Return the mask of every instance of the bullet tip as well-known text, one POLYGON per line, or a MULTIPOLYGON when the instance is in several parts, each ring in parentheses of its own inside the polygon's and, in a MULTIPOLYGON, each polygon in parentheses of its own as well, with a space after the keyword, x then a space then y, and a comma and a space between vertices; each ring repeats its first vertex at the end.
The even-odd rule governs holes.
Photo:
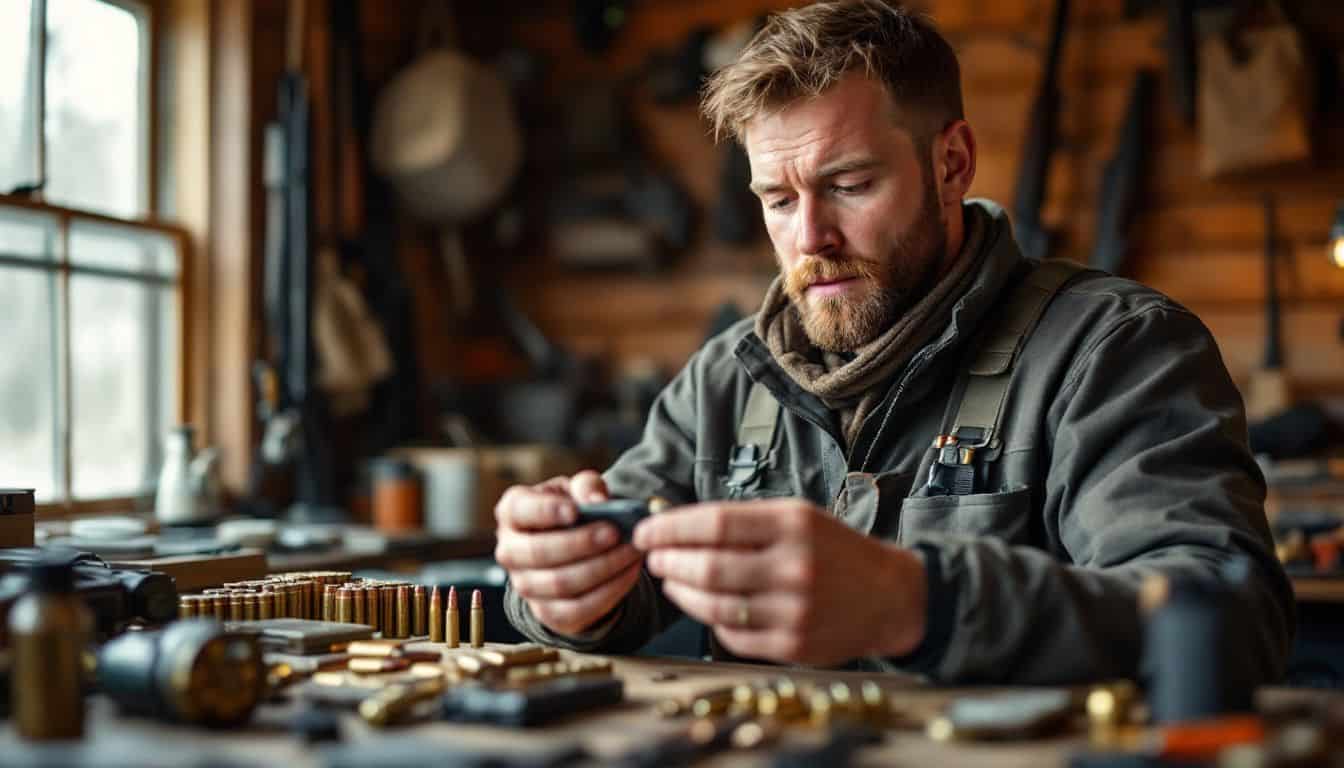
POLYGON ((456 609, 458 604, 457 594, 454 586, 450 586, 447 602, 450 609, 456 609))
POLYGON ((474 589, 472 593, 471 608, 476 609, 482 607, 482 597, 479 589, 474 589))

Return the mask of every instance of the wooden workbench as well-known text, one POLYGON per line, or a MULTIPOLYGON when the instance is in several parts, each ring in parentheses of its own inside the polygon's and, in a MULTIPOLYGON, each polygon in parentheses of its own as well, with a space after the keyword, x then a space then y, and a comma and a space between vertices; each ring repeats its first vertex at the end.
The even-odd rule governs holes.
POLYGON ((1337 576, 1325 577, 1293 576, 1291 580, 1297 602, 1336 603, 1344 603, 1344 577, 1337 576))
MULTIPOLYGON (((925 717, 938 711, 951 697, 971 691, 922 687, 913 679, 899 675, 878 675, 662 659, 614 657, 616 672, 626 683, 625 705, 541 728, 524 730, 432 722, 383 730, 373 729, 353 714, 342 715, 342 731, 346 744, 388 738, 388 743, 417 744, 425 766, 451 764, 435 751, 474 747, 516 751, 520 754, 578 743, 604 757, 614 757, 654 736, 684 730, 687 721, 661 719, 656 713, 655 702, 732 683, 771 678, 787 671, 795 680, 876 680, 887 690, 894 703, 914 716, 925 717)), ((73 762, 65 752, 61 764, 158 766, 202 765, 209 761, 227 761, 227 765, 260 765, 302 768, 326 764, 320 747, 306 747, 288 728, 299 707, 296 702, 263 705, 248 727, 224 732, 168 725, 117 716, 108 700, 93 699, 85 740, 77 749, 91 762, 73 762)), ((860 765, 942 766, 947 765, 1005 768, 1038 768, 1067 765, 1069 755, 1087 744, 1080 733, 1044 740, 985 745, 941 744, 928 740, 921 731, 889 731, 883 744, 861 752, 860 765)), ((6 765, 24 765, 23 758, 45 751, 17 743, 8 723, 0 731, 0 762, 6 765)), ((705 763, 711 765, 768 765, 768 753, 730 753, 705 763)), ((1321 698, 1326 693, 1269 688, 1261 697, 1276 705, 1300 698, 1321 698)), ((785 743, 798 744, 817 739, 817 734, 801 727, 787 734, 785 743)), ((992 692, 982 688, 974 691, 977 696, 992 692)))

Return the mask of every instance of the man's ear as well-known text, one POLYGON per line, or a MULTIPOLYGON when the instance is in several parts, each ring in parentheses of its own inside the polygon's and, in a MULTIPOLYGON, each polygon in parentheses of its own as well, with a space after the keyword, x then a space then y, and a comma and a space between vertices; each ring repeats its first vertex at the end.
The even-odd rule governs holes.
POLYGON ((970 125, 964 120, 956 120, 949 124, 935 136, 931 143, 932 163, 937 183, 940 200, 944 205, 959 203, 968 194, 975 177, 976 165, 976 141, 970 125))

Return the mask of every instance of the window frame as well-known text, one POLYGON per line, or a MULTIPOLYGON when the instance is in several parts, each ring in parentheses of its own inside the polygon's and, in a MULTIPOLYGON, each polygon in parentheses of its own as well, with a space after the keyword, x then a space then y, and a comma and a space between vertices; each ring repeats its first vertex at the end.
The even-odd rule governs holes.
MULTIPOLYGON (((139 199, 140 216, 126 217, 46 202, 40 191, 32 197, 11 195, 0 189, 0 206, 43 214, 56 220, 56 249, 47 265, 0 255, 0 266, 36 269, 55 275, 57 306, 52 309, 59 341, 57 373, 60 408, 54 425, 57 450, 58 500, 37 504, 38 519, 142 510, 148 501, 146 495, 75 500, 72 496, 72 388, 69 381, 73 364, 69 334, 69 292, 71 275, 93 275, 171 288, 177 300, 176 379, 177 384, 175 417, 179 423, 188 423, 191 411, 187 356, 192 308, 192 237, 186 228, 160 219, 160 80, 157 63, 161 36, 159 3, 154 0, 98 0, 134 14, 145 31, 139 53, 141 75, 137 108, 141 111, 139 168, 143 176, 139 199), (76 223, 106 224, 127 230, 168 237, 174 242, 178 260, 173 278, 153 276, 136 272, 70 264, 69 235, 76 223)), ((47 156, 45 136, 46 104, 46 24, 47 0, 33 0, 32 54, 41 65, 36 90, 37 102, 33 118, 38 139, 35 149, 37 179, 47 178, 47 156)))

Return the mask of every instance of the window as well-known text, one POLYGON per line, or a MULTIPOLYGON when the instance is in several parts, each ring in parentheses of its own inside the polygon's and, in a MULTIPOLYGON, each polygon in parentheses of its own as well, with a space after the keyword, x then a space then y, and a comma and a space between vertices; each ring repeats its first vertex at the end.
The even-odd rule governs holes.
POLYGON ((5 0, 0 3, 0 303, 7 315, 6 331, 0 335, 0 486, 35 487, 41 504, 63 504, 144 496, 155 487, 163 432, 180 419, 183 231, 154 219, 150 207, 150 26, 148 6, 118 0, 5 0))

